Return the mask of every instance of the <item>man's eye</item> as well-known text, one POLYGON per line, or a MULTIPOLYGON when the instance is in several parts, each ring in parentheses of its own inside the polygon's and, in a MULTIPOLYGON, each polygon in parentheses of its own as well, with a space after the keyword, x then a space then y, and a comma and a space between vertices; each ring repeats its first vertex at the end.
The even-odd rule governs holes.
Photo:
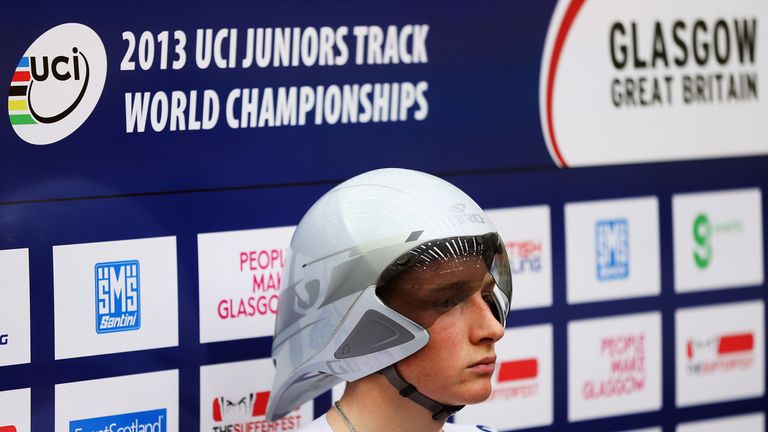
POLYGON ((498 305, 492 293, 488 292, 483 294, 483 299, 490 308, 492 312, 496 315, 498 314, 498 305))
POLYGON ((492 293, 488 292, 483 294, 483 299, 488 305, 495 318, 501 322, 502 320, 501 311, 500 313, 499 307, 494 298, 492 293))
POLYGON ((458 300, 454 298, 447 298, 440 300, 434 304, 435 308, 439 310, 448 310, 454 307, 459 304, 458 300))
POLYGON ((482 296, 484 301, 488 304, 492 306, 495 306, 495 300, 492 293, 490 292, 484 292, 482 296))

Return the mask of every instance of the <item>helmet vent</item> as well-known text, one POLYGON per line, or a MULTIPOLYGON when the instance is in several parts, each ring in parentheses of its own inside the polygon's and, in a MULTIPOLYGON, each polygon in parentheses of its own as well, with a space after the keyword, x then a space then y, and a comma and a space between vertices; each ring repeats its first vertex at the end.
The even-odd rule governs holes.
POLYGON ((418 240, 418 238, 422 235, 424 231, 422 230, 418 231, 415 231, 411 233, 410 234, 406 240, 406 243, 418 240))
POLYGON ((415 338, 412 333, 399 324, 383 314, 375 310, 367 310, 350 334, 333 355, 338 359, 343 359, 361 356, 373 353, 403 344, 415 338))

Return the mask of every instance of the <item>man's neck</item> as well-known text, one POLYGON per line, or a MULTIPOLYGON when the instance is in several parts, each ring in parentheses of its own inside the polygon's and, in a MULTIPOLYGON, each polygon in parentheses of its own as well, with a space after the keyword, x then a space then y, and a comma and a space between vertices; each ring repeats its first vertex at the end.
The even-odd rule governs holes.
MULTIPOLYGON (((377 374, 373 374, 355 382, 347 384, 344 394, 340 401, 341 408, 350 421, 358 432, 389 432, 393 430, 408 432, 412 431, 439 432, 446 421, 435 421, 427 410, 406 398, 402 397, 387 381, 385 377, 377 374)), ((334 432, 350 432, 347 424, 339 415, 333 407, 326 416, 334 432)))

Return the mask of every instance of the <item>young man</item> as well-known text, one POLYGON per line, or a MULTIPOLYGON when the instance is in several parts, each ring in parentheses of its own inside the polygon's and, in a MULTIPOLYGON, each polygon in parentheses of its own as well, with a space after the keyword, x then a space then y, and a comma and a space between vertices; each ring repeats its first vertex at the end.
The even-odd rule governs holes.
POLYGON ((451 184, 425 173, 398 169, 384 169, 365 173, 342 183, 319 199, 299 223, 292 239, 280 296, 273 349, 276 372, 266 418, 273 420, 280 418, 301 404, 325 392, 339 382, 348 381, 343 397, 324 415, 302 430, 341 432, 490 430, 484 427, 446 424, 446 419, 464 405, 481 402, 489 396, 496 358, 493 345, 502 337, 512 291, 509 265, 504 246, 492 223, 473 200, 451 184))

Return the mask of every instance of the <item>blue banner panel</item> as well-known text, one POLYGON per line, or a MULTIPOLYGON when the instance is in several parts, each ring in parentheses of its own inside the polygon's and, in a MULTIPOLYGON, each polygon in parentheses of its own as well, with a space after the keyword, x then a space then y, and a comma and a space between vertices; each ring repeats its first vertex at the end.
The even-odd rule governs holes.
MULTIPOLYGON (((267 184, 271 185, 345 178, 362 171, 383 166, 402 166, 428 171, 460 171, 553 166, 538 126, 537 100, 538 66, 552 4, 537 4, 535 8, 508 2, 447 3, 438 8, 411 2, 308 4, 249 2, 184 4, 139 1, 118 14, 99 4, 76 6, 52 4, 29 20, 8 22, 5 32, 10 36, 0 49, 0 57, 10 81, 9 119, 0 126, 3 157, 0 161, 5 201, 267 184)), ((6 6, 8 16, 27 16, 20 3, 6 6)))

